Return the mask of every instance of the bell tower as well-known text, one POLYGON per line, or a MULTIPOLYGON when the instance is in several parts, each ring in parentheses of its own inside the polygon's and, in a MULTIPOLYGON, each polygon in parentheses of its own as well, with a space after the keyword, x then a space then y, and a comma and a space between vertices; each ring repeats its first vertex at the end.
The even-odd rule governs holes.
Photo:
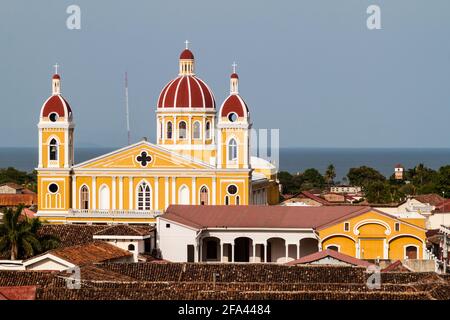
POLYGON ((74 163, 74 145, 73 141, 74 127, 72 111, 69 104, 61 95, 61 78, 58 72, 58 66, 56 63, 55 68, 55 72, 51 80, 51 86, 52 94, 44 103, 41 109, 38 126, 39 143, 38 176, 38 211, 37 216, 47 216, 50 214, 66 212, 70 207, 72 199, 71 178, 71 168, 74 163))
POLYGON ((74 127, 72 111, 68 103, 61 95, 61 79, 57 70, 58 66, 56 63, 55 68, 55 73, 52 78, 52 94, 44 103, 41 109, 38 126, 39 134, 39 161, 38 168, 70 168, 74 163, 74 152, 73 139, 74 127))
POLYGON ((230 77, 230 95, 226 98, 221 107, 217 124, 218 130, 219 152, 217 164, 219 168, 229 168, 250 169, 249 132, 252 126, 249 110, 244 100, 240 97, 238 88, 239 82, 239 78, 236 72, 236 65, 234 62, 233 67, 233 72, 230 77))

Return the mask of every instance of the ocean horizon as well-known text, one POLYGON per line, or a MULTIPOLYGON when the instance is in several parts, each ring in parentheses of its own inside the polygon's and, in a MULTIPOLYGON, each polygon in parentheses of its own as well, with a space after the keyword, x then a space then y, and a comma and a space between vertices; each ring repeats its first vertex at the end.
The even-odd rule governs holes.
MULTIPOLYGON (((294 173, 301 172, 309 168, 315 168, 323 174, 329 164, 333 164, 336 169, 336 180, 341 180, 348 172, 350 168, 365 165, 374 168, 387 177, 389 177, 394 172, 394 166, 398 163, 402 164, 405 168, 411 168, 421 163, 425 164, 426 166, 436 170, 442 166, 450 164, 450 148, 319 148, 304 148, 286 147, 279 149, 279 170, 294 173)), ((38 149, 31 147, 0 147, 0 168, 13 167, 20 170, 30 172, 36 168, 38 161, 38 149)), ((80 163, 120 148, 110 147, 80 147, 75 149, 75 163, 80 163)))

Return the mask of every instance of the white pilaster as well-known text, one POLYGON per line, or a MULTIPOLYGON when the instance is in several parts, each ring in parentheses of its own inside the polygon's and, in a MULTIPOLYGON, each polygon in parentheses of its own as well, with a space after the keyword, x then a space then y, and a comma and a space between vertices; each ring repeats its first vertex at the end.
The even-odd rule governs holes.
POLYGON ((119 176, 119 209, 122 210, 123 210, 123 177, 121 176, 119 176))
POLYGON ((133 177, 130 176, 129 179, 129 210, 133 210, 134 209, 133 200, 133 177))
POLYGON ((67 168, 69 167, 69 133, 68 129, 65 129, 64 134, 65 139, 64 144, 64 153, 65 151, 64 158, 64 167, 67 168))
POLYGON ((38 133, 39 139, 39 149, 38 151, 39 153, 38 158, 39 156, 38 164, 38 168, 42 168, 42 149, 43 145, 42 136, 42 129, 39 129, 38 133))
POLYGON ((194 205, 196 204, 197 193, 196 186, 196 177, 192 177, 192 188, 191 186, 192 194, 192 199, 191 204, 194 205))
POLYGON ((172 133, 174 141, 174 144, 178 143, 177 142, 178 135, 178 131, 177 116, 176 115, 172 118, 174 118, 172 129, 172 133))
POLYGON ((166 128, 165 117, 164 115, 160 118, 162 118, 162 124, 161 126, 162 130, 162 134, 161 132, 162 136, 161 136, 162 138, 162 144, 165 144, 166 132, 166 128))
POLYGON ((166 176, 165 179, 165 203, 164 210, 167 209, 167 208, 169 204, 169 177, 166 176))
POLYGON ((115 210, 116 208, 116 178, 114 175, 112 178, 112 198, 111 196, 112 202, 112 207, 111 205, 112 210, 115 210))
POLYGON ((206 136, 206 117, 207 116, 203 115, 202 132, 201 131, 202 137, 202 142, 205 146, 206 136))
POLYGON ((213 177, 212 180, 212 205, 216 205, 216 177, 213 177))
POLYGON ((72 209, 76 209, 77 208, 76 203, 76 192, 77 194, 76 187, 76 177, 74 174, 72 177, 72 209))
POLYGON ((93 210, 97 209, 96 204, 97 200, 96 191, 96 176, 93 176, 92 179, 92 208, 93 210))
POLYGON ((154 200, 155 198, 154 205, 154 210, 158 210, 159 208, 159 178, 160 177, 156 176, 154 178, 154 186, 155 184, 154 191, 155 189, 154 196, 154 200))
POLYGON ((174 204, 178 203, 176 201, 176 177, 172 177, 172 193, 171 202, 169 203, 174 204))

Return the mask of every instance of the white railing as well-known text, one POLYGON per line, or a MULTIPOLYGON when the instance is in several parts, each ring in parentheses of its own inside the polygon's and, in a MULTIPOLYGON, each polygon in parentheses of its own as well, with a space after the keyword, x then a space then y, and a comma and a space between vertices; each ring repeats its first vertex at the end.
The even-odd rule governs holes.
POLYGON ((116 210, 96 209, 69 209, 69 216, 80 217, 131 217, 138 217, 155 218, 163 213, 162 211, 156 210, 122 210, 114 209, 116 210))

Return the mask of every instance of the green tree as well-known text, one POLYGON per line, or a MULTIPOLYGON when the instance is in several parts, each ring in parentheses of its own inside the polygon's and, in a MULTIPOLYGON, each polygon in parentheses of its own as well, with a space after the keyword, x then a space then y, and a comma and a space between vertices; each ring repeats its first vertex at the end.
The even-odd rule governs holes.
POLYGON ((388 203, 392 201, 392 196, 390 192, 390 188, 388 183, 380 181, 376 181, 368 185, 366 190, 365 195, 366 200, 370 203, 377 204, 388 203))
POLYGON ((15 260, 19 258, 26 258, 45 251, 55 248, 58 244, 59 240, 55 237, 50 235, 39 236, 38 231, 42 225, 38 218, 29 219, 24 215, 22 215, 23 206, 19 206, 15 209, 8 209, 4 211, 2 224, 0 224, 0 253, 5 254, 9 254, 11 260, 15 260))
POLYGON ((332 185, 334 184, 334 180, 336 176, 335 168, 333 164, 330 164, 327 168, 325 174, 325 178, 326 182, 328 185, 332 185))
POLYGON ((348 173, 347 176, 351 185, 360 186, 364 189, 368 189, 369 185, 376 182, 385 182, 386 178, 380 173, 376 170, 372 168, 366 166, 362 166, 358 168, 351 168, 348 173))
POLYGON ((312 188, 316 188, 323 189, 325 185, 325 180, 323 176, 321 175, 319 171, 313 168, 312 168, 305 170, 303 174, 301 176, 301 190, 307 190, 312 188))

